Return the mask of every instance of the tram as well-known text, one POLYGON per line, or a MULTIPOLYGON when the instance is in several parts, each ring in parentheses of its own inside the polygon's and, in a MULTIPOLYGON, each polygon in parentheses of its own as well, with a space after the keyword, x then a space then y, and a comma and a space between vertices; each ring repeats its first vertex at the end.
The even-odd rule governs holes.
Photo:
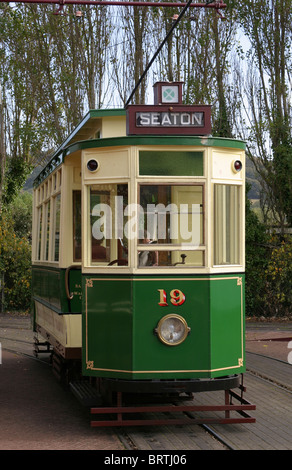
POLYGON ((121 396, 181 395, 210 390, 242 388, 241 380, 245 367, 244 271, 245 267, 245 145, 243 141, 211 136, 211 110, 209 106, 182 105, 182 82, 157 82, 154 86, 154 105, 130 105, 125 109, 91 110, 55 153, 49 163, 34 181, 34 197, 32 257, 33 317, 34 329, 53 349, 53 367, 74 383, 76 374, 98 389, 98 393, 112 404, 116 398, 121 406, 121 396))

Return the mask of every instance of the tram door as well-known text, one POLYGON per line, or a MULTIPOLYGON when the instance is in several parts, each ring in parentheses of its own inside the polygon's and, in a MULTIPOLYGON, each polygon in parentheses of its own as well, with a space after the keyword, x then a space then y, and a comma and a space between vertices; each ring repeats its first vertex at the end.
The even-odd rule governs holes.
POLYGON ((82 254, 81 243, 81 190, 74 190, 73 193, 73 264, 66 269, 65 276, 66 293, 68 302, 68 309, 70 313, 80 313, 82 309, 82 289, 81 266, 81 258, 82 254))

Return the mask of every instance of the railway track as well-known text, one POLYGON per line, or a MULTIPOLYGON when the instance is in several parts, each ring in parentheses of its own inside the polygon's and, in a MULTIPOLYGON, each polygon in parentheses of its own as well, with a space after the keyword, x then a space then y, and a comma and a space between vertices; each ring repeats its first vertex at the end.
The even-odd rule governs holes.
MULTIPOLYGON (((170 439, 169 444, 167 444, 172 446, 171 442, 177 438, 177 444, 172 444, 181 446, 180 450, 184 450, 185 440, 183 437, 178 437, 174 431, 161 426, 145 429, 124 429, 115 431, 118 437, 124 446, 126 450, 140 450, 142 446, 145 451, 145 444, 148 449, 157 450, 163 450, 163 441, 170 439), (169 434, 169 438, 165 438, 166 434, 169 434)), ((196 432, 191 432, 194 439, 189 450, 229 450, 233 447, 223 440, 225 439, 217 433, 209 426, 202 424, 196 426, 196 432)), ((6 337, 4 342, 8 345, 3 349, 12 353, 24 356, 32 360, 37 361, 51 367, 51 363, 48 357, 42 359, 27 351, 32 345, 31 341, 17 340, 6 337), (9 348, 10 341, 12 344, 9 348), (25 352, 23 349, 25 345, 25 352)), ((182 426, 177 433, 181 435, 185 434, 182 426)), ((4 339, 0 337, 0 341, 4 339)), ((193 418, 190 415, 190 420, 193 418)))
POLYGON ((164 452, 167 450, 183 452, 183 451, 202 450, 235 450, 230 443, 225 440, 223 436, 218 433, 209 426, 203 424, 195 426, 194 430, 189 427, 175 427, 169 428, 166 426, 155 427, 154 429, 130 429, 119 431, 119 438, 125 447, 125 449, 134 451, 139 450, 143 450, 159 452, 164 452))
MULTIPOLYGON (((143 450, 162 453, 166 451, 178 452, 190 450, 230 450, 253 449, 271 449, 276 448, 292 449, 292 420, 291 416, 292 394, 292 383, 289 383, 289 374, 291 374, 291 365, 282 361, 258 354, 247 352, 247 371, 244 378, 247 383, 247 393, 251 402, 256 402, 256 424, 232 425, 218 425, 192 424, 192 413, 188 414, 191 423, 183 426, 157 426, 117 428, 115 432, 126 450, 132 451, 143 450), (283 441, 278 442, 273 439, 274 434, 272 429, 267 429, 267 421, 271 427, 274 423, 279 429, 279 422, 283 428, 283 441), (269 403, 262 412, 261 407, 264 400, 269 403), (262 436, 264 427, 266 436, 262 436), (290 428, 290 435, 286 433, 290 428), (280 410, 279 403, 283 405, 280 410)), ((0 341, 2 348, 14 353, 23 355, 33 360, 39 361, 50 367, 48 357, 38 358, 33 355, 33 343, 30 331, 26 331, 21 321, 18 327, 10 328, 8 324, 5 329, 1 328, 0 335, 0 341)), ((195 394, 195 398, 200 403, 207 398, 207 402, 212 399, 208 393, 202 394, 195 394)), ((278 431, 278 437, 282 433, 278 431)))
MULTIPOLYGON (((185 431, 184 427, 172 427, 162 426, 148 427, 144 429, 134 429, 136 428, 118 429, 114 431, 126 450, 130 451, 143 450, 163 451, 165 447, 179 447, 180 451, 184 450, 185 444, 185 431)), ((188 438, 187 437, 189 450, 228 450, 232 447, 223 441, 225 440, 208 426, 203 424, 195 426, 195 430, 187 430, 188 438)), ((33 348, 33 343, 31 339, 21 339, 11 334, 11 330, 7 328, 4 336, 0 334, 0 341, 3 345, 3 349, 12 353, 23 356, 51 367, 51 362, 48 355, 43 358, 36 357, 32 352, 33 348)))
MULTIPOLYGON (((281 381, 281 371, 276 371, 274 366, 280 364, 283 370, 287 369, 290 373, 288 364, 273 358, 252 353, 247 353, 250 370, 246 372, 245 377, 248 385, 247 393, 251 392, 251 401, 257 403, 257 409, 255 413, 257 420, 256 424, 216 425, 191 425, 180 431, 180 435, 186 437, 196 429, 197 431, 196 442, 202 445, 200 438, 203 432, 208 434, 215 444, 223 450, 231 450, 292 449, 292 434, 291 430, 292 418, 291 414, 292 396, 292 384, 287 383, 285 373, 281 381), (258 367, 260 358, 270 365, 273 372, 269 371, 263 372, 262 367, 258 367)), ((145 449, 150 448, 155 450, 155 445, 151 441, 153 435, 156 441, 166 443, 172 430, 166 428, 153 430, 154 435, 148 431, 142 431, 134 429, 125 431, 123 435, 123 441, 128 449, 145 449)), ((183 448, 188 448, 188 442, 186 438, 183 448)), ((175 445, 179 445, 179 439, 175 445)))

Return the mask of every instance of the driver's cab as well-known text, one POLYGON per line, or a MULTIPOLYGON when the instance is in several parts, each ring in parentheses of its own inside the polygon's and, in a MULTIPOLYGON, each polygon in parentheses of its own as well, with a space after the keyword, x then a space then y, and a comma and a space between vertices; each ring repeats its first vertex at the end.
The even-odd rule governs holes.
POLYGON ((157 270, 171 270, 197 268, 202 269, 205 265, 205 240, 204 209, 206 178, 204 174, 204 153, 199 149, 191 149, 183 150, 179 147, 152 147, 150 152, 146 147, 137 145, 106 149, 104 148, 82 152, 82 195, 76 204, 74 210, 77 215, 80 211, 78 207, 83 206, 83 216, 82 223, 75 223, 74 243, 76 253, 82 253, 82 262, 83 272, 109 272, 109 267, 116 272, 127 273, 153 272, 157 270), (160 161, 160 174, 150 174, 158 171, 156 165, 160 161), (183 164, 181 168, 177 168, 178 157, 183 164), (147 169, 144 162, 147 153, 147 169))
POLYGON ((63 247, 66 248, 63 260, 64 267, 73 264, 81 264, 83 273, 105 273, 175 273, 179 269, 187 272, 210 273, 223 268, 227 272, 235 266, 243 270, 243 254, 242 216, 243 204, 242 177, 232 172, 231 165, 235 158, 242 158, 240 149, 235 155, 234 149, 193 146, 151 146, 150 150, 146 146, 128 145, 131 138, 124 137, 124 146, 105 148, 102 141, 96 141, 96 148, 80 150, 79 155, 69 155, 62 175, 72 178, 71 193, 63 194, 68 222, 63 225, 63 247), (210 177, 218 165, 218 157, 222 158, 222 167, 226 172, 222 181, 210 177), (74 162, 81 165, 74 168, 74 162))

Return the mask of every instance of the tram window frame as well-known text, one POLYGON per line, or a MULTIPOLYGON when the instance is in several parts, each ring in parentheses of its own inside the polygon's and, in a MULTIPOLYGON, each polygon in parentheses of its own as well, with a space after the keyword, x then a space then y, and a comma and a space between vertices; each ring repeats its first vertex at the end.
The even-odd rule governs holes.
MULTIPOLYGON (((146 187, 157 187, 157 207, 161 202, 160 197, 164 198, 164 206, 167 208, 169 204, 174 204, 174 200, 179 199, 179 187, 183 190, 188 189, 190 193, 193 188, 200 188, 198 194, 201 199, 199 204, 194 204, 195 206, 199 205, 200 209, 199 215, 200 219, 199 227, 200 231, 199 236, 199 243, 187 242, 179 242, 180 235, 171 242, 171 237, 163 242, 159 239, 156 241, 151 239, 151 235, 148 230, 148 227, 144 227, 145 223, 143 221, 144 239, 140 238, 137 241, 137 267, 141 269, 150 267, 159 269, 180 268, 202 268, 206 267, 205 253, 206 249, 205 216, 205 183, 178 181, 180 182, 150 182, 152 183, 142 182, 138 182, 138 203, 143 209, 143 204, 141 204, 141 188, 146 187), (192 254, 192 261, 189 263, 187 259, 192 254), (166 195, 167 187, 170 193, 166 195), (166 201, 166 197, 171 198, 166 201), (145 260, 141 261, 144 256, 145 260), (146 260, 146 252, 148 256, 146 260)), ((175 223, 179 226, 181 216, 186 213, 178 211, 177 216, 178 218, 175 223)), ((194 214, 192 204, 191 212, 187 213, 188 217, 194 214)), ((169 222, 167 231, 171 230, 170 215, 169 222)), ((159 221, 156 228, 159 233, 159 221)), ((187 201, 188 207, 189 212, 189 201, 187 201)), ((146 215, 144 210, 143 216, 146 215)), ((163 216, 165 217, 164 211, 163 216)))
POLYGON ((60 248, 61 244, 60 243, 61 221, 61 194, 60 192, 54 196, 53 207, 53 217, 54 223, 53 228, 54 226, 52 237, 52 246, 53 248, 52 261, 58 263, 60 260, 60 248), (57 233, 57 215, 58 213, 59 225, 59 230, 57 233), (59 209, 57 212, 57 201, 59 201, 59 209), (58 232, 59 237, 58 239, 57 234, 58 232))
POLYGON ((73 190, 73 262, 81 262, 82 258, 82 238, 81 234, 82 230, 82 224, 81 219, 82 207, 81 190, 73 190), (78 243, 78 236, 80 233, 80 243, 78 243), (78 214, 78 206, 80 209, 80 214, 78 214))
POLYGON ((241 230, 243 205, 242 204, 242 185, 216 183, 214 186, 214 245, 213 260, 214 266, 241 266, 241 230), (233 196, 231 193, 233 189, 233 196))
POLYGON ((42 241, 43 221, 43 205, 41 204, 37 209, 37 231, 36 250, 37 248, 36 256, 36 260, 41 260, 42 254, 42 241))
MULTIPOLYGON (((97 219, 93 221, 93 217, 98 217, 98 214, 92 214, 93 209, 91 196, 95 194, 97 196, 103 196, 107 199, 101 199, 99 203, 104 204, 109 201, 109 206, 111 211, 115 206, 111 204, 114 196, 119 196, 118 191, 118 187, 124 186, 124 188, 120 188, 120 190, 125 191, 126 200, 123 199, 123 205, 128 204, 129 198, 129 183, 124 181, 109 182, 111 183, 101 182, 88 185, 88 195, 87 228, 87 247, 86 251, 87 261, 85 264, 97 268, 107 267, 116 268, 116 267, 129 268, 129 253, 127 241, 125 240, 124 231, 119 237, 119 229, 117 234, 115 228, 115 223, 119 223, 114 210, 111 214, 111 238, 104 237, 101 243, 96 242, 96 257, 93 256, 93 247, 92 243, 95 237, 93 233, 94 229, 94 224, 97 223, 97 219), (103 252, 97 249, 99 246, 104 248, 103 252)), ((124 213, 124 207, 123 208, 123 225, 127 219, 124 213)))
MULTIPOLYGON (((50 235, 51 215, 52 217, 51 208, 51 202, 50 197, 45 203, 45 210, 44 212, 45 216, 44 237, 44 261, 50 261, 50 235)), ((46 186, 46 191, 48 188, 48 186, 46 186)))
POLYGON ((58 249, 56 244, 57 236, 56 228, 57 206, 57 198, 59 201, 59 229, 61 226, 61 179, 62 169, 60 168, 53 173, 36 189, 35 206, 37 224, 36 237, 34 243, 35 262, 44 263, 59 263, 60 259, 60 230, 59 230, 58 249), (55 256, 58 251, 58 257, 55 256))

